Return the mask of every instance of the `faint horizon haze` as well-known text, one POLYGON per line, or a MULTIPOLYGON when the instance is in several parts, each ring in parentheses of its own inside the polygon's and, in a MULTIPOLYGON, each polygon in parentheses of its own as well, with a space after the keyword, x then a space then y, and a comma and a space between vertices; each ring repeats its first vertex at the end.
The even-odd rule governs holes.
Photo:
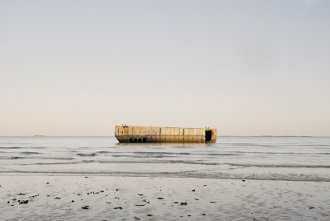
POLYGON ((53 136, 90 135, 113 136, 114 126, 123 124, 148 126, 213 127, 218 128, 218 135, 237 136, 330 136, 330 1, 322 0, 214 1, 181 0, 159 1, 143 0, 139 1, 37 0, 0 0, 0 136, 32 136, 37 134, 53 136))

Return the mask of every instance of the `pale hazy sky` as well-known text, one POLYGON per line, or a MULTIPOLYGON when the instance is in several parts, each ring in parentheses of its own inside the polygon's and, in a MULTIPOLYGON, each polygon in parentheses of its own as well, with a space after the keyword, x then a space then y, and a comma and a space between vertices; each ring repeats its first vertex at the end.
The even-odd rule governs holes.
POLYGON ((330 0, 265 0, 209 1, 177 0, 121 1, 46 0, 32 1, 0 0, 0 135, 112 135, 115 124, 198 127, 210 126, 218 128, 219 135, 330 135, 330 0))

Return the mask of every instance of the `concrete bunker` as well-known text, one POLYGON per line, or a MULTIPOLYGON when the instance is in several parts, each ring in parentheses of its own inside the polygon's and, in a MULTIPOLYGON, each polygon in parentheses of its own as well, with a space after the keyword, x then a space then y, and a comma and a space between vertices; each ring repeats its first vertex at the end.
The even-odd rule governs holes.
POLYGON ((190 128, 168 127, 161 127, 139 126, 131 126, 123 125, 121 126, 115 126, 115 135, 119 142, 138 143, 162 142, 185 143, 215 143, 217 138, 217 128, 190 128))

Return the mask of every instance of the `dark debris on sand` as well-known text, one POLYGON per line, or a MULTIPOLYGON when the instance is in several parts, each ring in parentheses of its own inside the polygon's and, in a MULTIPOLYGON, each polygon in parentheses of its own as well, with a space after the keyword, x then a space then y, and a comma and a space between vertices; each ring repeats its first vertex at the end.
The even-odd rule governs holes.
POLYGON ((87 205, 80 208, 87 210, 88 208, 89 210, 89 206, 87 205))
POLYGON ((29 200, 18 200, 18 203, 21 204, 28 204, 29 200))

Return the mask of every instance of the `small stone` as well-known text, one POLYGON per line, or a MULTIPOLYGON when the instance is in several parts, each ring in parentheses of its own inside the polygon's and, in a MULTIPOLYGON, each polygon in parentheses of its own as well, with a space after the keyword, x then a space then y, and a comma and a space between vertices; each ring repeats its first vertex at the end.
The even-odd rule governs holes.
POLYGON ((165 199, 163 197, 158 197, 157 199, 161 200, 165 199))
POLYGON ((201 214, 204 216, 207 214, 203 213, 201 214))
POLYGON ((145 204, 137 204, 134 206, 145 206, 145 204))
POLYGON ((84 178, 88 178, 86 175, 84 178))
POLYGON ((87 205, 80 208, 84 209, 89 209, 89 206, 87 205))
POLYGON ((310 206, 309 209, 314 209, 316 207, 310 206))
POLYGON ((122 210, 124 208, 120 207, 114 207, 114 209, 118 209, 122 210))
POLYGON ((195 189, 193 189, 192 192, 195 192, 195 189))
POLYGON ((115 188, 115 191, 119 191, 118 187, 116 190, 115 188))
POLYGON ((56 197, 53 199, 62 199, 60 197, 56 197))
POLYGON ((71 202, 75 202, 73 199, 71 202))
POLYGON ((217 202, 212 201, 209 203, 213 203, 213 204, 217 202))
POLYGON ((187 205, 187 202, 181 202, 180 205, 182 206, 187 205))
POLYGON ((140 220, 140 218, 138 217, 134 217, 134 220, 140 220))
POLYGON ((151 214, 147 214, 147 216, 154 216, 151 214))
POLYGON ((245 182, 245 179, 243 179, 242 182, 245 182))
POLYGON ((49 182, 45 183, 48 184, 49 184, 49 182))

